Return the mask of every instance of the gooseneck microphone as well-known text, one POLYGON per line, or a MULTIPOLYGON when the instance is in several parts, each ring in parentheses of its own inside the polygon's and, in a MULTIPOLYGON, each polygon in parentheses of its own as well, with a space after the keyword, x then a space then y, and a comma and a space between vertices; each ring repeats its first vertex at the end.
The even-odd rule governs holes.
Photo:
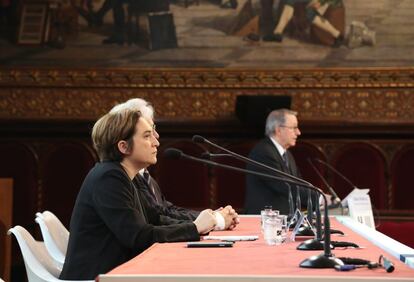
POLYGON ((228 154, 219 154, 211 153, 207 151, 208 152, 205 152, 201 154, 201 158, 205 159, 210 160, 217 157, 232 157, 232 155, 228 154))
MULTIPOLYGON (((249 164, 262 168, 267 169, 267 170, 292 179, 305 183, 306 185, 311 184, 304 180, 293 176, 287 173, 278 170, 274 168, 241 155, 227 149, 214 143, 203 137, 199 135, 194 135, 191 140, 196 143, 205 143, 210 145, 222 151, 226 152, 226 154, 213 154, 209 152, 202 153, 202 158, 207 159, 211 159, 214 157, 220 157, 224 156, 228 157, 232 157, 249 164)), ((288 218, 292 218, 295 209, 294 206, 291 186, 285 182, 288 188, 288 199, 289 207, 288 218)), ((301 206, 300 201, 299 190, 296 185, 297 190, 296 197, 296 206, 299 207, 301 206)), ((295 222, 290 224, 293 226, 297 223, 295 222)))
MULTIPOLYGON (((333 204, 332 205, 333 207, 337 207, 339 206, 343 209, 341 202, 341 200, 338 196, 334 189, 331 187, 327 181, 313 163, 311 159, 307 158, 309 159, 307 159, 310 165, 328 189, 331 194, 331 200, 333 204)), ((323 161, 318 159, 314 159, 322 163, 323 161)))
MULTIPOLYGON (((240 172, 242 173, 246 173, 269 178, 276 180, 285 181, 294 184, 299 185, 303 185, 292 179, 286 179, 282 177, 275 176, 259 172, 253 171, 232 166, 219 163, 209 160, 199 158, 183 153, 182 151, 175 148, 169 148, 164 151, 163 156, 167 158, 177 160, 183 158, 194 161, 213 166, 240 172)), ((311 186, 313 188, 308 188, 319 192, 319 188, 311 186)))
MULTIPOLYGON (((326 166, 327 167, 337 175, 343 179, 346 182, 353 188, 359 188, 352 183, 352 182, 336 169, 333 166, 326 162, 320 159, 316 158, 314 160, 326 166)), ((339 199, 338 195, 337 195, 333 189, 333 188, 328 185, 332 190, 333 191, 329 191, 333 194, 332 195, 339 199)))
MULTIPOLYGON (((306 185, 298 185, 303 187, 309 185, 313 186, 314 185, 302 179, 286 173, 238 154, 210 141, 207 139, 199 135, 194 135, 192 139, 195 143, 206 143, 222 151, 226 152, 226 154, 213 154, 209 152, 203 153, 202 156, 206 156, 210 159, 214 157, 230 156, 250 164, 267 169, 268 170, 287 177, 294 180, 304 183, 306 185)), ((318 205, 319 200, 315 199, 316 207, 316 233, 309 227, 301 227, 296 236, 315 236, 315 238, 304 241, 296 248, 299 250, 324 250, 324 245, 321 227, 321 217, 319 203, 318 205)), ((316 168, 312 162, 308 159, 311 165, 321 178, 322 180, 328 188, 332 196, 332 202, 338 204, 343 209, 340 199, 334 190, 326 181, 316 168)), ((331 248, 340 247, 351 247, 358 248, 359 246, 351 242, 331 241, 330 246, 331 248)), ((308 194, 308 221, 312 224, 312 203, 310 194, 308 194)), ((293 200, 289 183, 286 183, 289 190, 289 207, 293 209, 293 200)), ((344 235, 343 231, 328 228, 330 234, 339 234, 344 235)), ((299 194, 297 190, 296 197, 296 206, 299 207, 301 206, 299 194)), ((293 210, 288 213, 293 215, 293 210)), ((325 209, 329 209, 328 208, 325 204, 325 209)))
MULTIPOLYGON (((214 143, 203 137, 199 135, 194 135, 192 139, 194 143, 205 143, 214 147, 222 151, 226 152, 226 154, 212 154, 208 152, 202 154, 202 157, 205 158, 211 159, 211 157, 220 156, 230 156, 249 164, 259 167, 283 176, 297 181, 306 185, 314 185, 302 179, 274 168, 241 155, 227 149, 219 145, 214 143)), ((287 184, 288 190, 288 199, 289 207, 288 218, 292 217, 294 213, 294 208, 292 192, 292 188, 287 184)), ((315 235, 313 231, 309 228, 302 228, 298 230, 297 236, 311 236, 315 235)), ((301 205, 300 195, 298 186, 303 186, 301 185, 296 185, 296 196, 295 203, 296 207, 300 209, 301 205)), ((291 222, 291 226, 295 226, 297 222, 291 222)), ((311 217, 313 213, 309 213, 308 216, 311 217)), ((311 208, 308 201, 308 211, 310 207, 311 208)), ((309 201, 309 193, 308 195, 308 199, 309 201)), ((318 221, 317 224, 321 224, 318 221)))
MULTIPOLYGON (((314 160, 324 165, 341 178, 347 183, 354 189, 360 189, 346 177, 331 165, 328 163, 320 159, 316 158, 314 160)), ((378 215, 378 211, 375 207, 373 203, 371 203, 372 205, 373 212, 378 215)), ((380 220, 379 218, 377 225, 379 225, 380 220)), ((341 201, 341 206, 343 209, 342 203, 341 201)), ((335 193, 336 197, 338 196, 335 193)))
MULTIPOLYGON (((284 183, 287 187, 289 192, 288 193, 288 205, 289 203, 288 219, 292 218, 294 214, 294 206, 292 192, 291 187, 288 182, 287 184, 286 182, 284 183)), ((233 155, 226 153, 222 154, 216 153, 211 153, 207 151, 201 154, 201 158, 210 160, 214 158, 221 157, 234 157, 233 155)), ((300 206, 300 197, 298 191, 296 194, 296 206, 300 206)), ((299 236, 312 236, 312 234, 302 234, 301 228, 296 235, 299 236)), ((297 224, 294 222, 290 224, 293 227, 297 224)), ((202 139, 201 135, 196 137, 201 137, 202 139)), ((308 208, 309 210, 309 206, 308 204, 308 208)), ((310 189, 309 192, 311 191, 310 189)))
POLYGON ((314 191, 322 195, 325 207, 324 212, 324 226, 325 230, 324 251, 322 254, 308 258, 300 263, 300 267, 309 268, 333 268, 337 265, 343 265, 344 263, 333 255, 331 251, 330 232, 330 224, 327 206, 328 202, 326 197, 320 188, 316 187, 311 184, 305 184, 303 180, 299 179, 297 180, 289 178, 284 178, 272 175, 249 170, 239 168, 203 159, 188 155, 177 149, 170 148, 165 150, 164 155, 169 158, 176 159, 184 158, 190 160, 222 168, 255 175, 272 179, 286 182, 301 186, 314 191))
POLYGON ((180 159, 182 158, 184 153, 180 150, 173 148, 168 148, 163 152, 163 156, 168 159, 172 159, 175 160, 180 159))
MULTIPOLYGON (((311 160, 310 158, 307 159, 310 165, 322 181, 328 189, 331 194, 331 200, 332 204, 327 208, 335 208, 340 207, 342 216, 344 213, 344 208, 342 204, 341 200, 338 196, 335 191, 329 184, 325 178, 316 167, 311 160)), ((331 229, 331 234, 335 234, 333 233, 344 235, 343 231, 331 229)))
MULTIPOLYGON (((249 163, 258 167, 264 168, 268 170, 276 173, 283 176, 305 185, 308 185, 313 186, 312 184, 302 179, 289 174, 266 165, 231 151, 210 141, 207 139, 199 135, 195 135, 192 137, 192 141, 196 143, 205 143, 210 145, 220 150, 225 152, 229 155, 244 162, 249 163)), ((300 184, 296 183, 294 183, 298 185, 300 184)))

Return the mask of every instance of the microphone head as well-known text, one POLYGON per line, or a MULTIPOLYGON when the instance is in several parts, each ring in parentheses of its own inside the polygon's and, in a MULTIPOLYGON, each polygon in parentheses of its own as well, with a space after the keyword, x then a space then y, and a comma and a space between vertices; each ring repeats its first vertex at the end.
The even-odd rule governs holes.
POLYGON ((201 154, 201 158, 203 159, 210 160, 211 158, 211 154, 209 152, 205 152, 201 154))
POLYGON ((196 143, 203 143, 207 140, 205 138, 199 135, 195 135, 192 137, 192 141, 196 143))
POLYGON ((183 156, 183 152, 180 150, 173 148, 169 148, 165 150, 163 154, 164 157, 170 159, 179 159, 183 156))
POLYGON ((331 200, 333 204, 337 204, 341 203, 341 199, 340 198, 333 195, 331 196, 331 200))

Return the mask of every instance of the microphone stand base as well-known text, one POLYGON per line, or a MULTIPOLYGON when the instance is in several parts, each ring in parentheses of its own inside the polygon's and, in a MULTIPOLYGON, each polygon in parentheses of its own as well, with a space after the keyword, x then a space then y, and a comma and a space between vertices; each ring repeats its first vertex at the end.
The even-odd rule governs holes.
POLYGON ((289 218, 288 220, 289 224, 287 225, 289 225, 289 229, 292 230, 296 227, 297 222, 298 223, 295 219, 293 222, 290 222, 289 218))
POLYGON ((323 242, 320 241, 315 239, 311 239, 307 240, 298 245, 296 249, 299 250, 324 250, 324 246, 323 242))
POLYGON ((315 234, 313 230, 312 229, 312 228, 305 226, 303 226, 299 228, 297 234, 296 232, 296 236, 315 236, 315 234))
POLYGON ((344 232, 340 230, 334 229, 330 229, 330 233, 333 234, 337 234, 344 235, 344 232))
POLYGON ((344 264, 341 260, 337 258, 332 255, 330 256, 326 256, 323 252, 322 254, 315 256, 313 256, 301 262, 299 266, 305 268, 333 268, 337 265, 344 265, 344 264))

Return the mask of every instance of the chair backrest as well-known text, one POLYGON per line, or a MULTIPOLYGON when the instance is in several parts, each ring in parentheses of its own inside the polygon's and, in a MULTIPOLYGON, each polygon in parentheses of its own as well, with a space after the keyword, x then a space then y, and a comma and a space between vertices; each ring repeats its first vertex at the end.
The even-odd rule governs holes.
MULTIPOLYGON (((331 165, 334 167, 353 183, 353 185, 362 188, 369 188, 370 190, 369 195, 374 209, 388 209, 389 205, 388 200, 389 199, 388 186, 386 176, 387 167, 385 153, 380 149, 374 145, 366 142, 350 142, 338 149, 331 160, 331 165)), ((337 175, 334 175, 332 183, 336 190, 338 195, 342 199, 352 191, 353 187, 337 175)))
MULTIPOLYGON (((18 242, 24 261, 28 278, 28 282, 75 282, 75 280, 71 280, 72 281, 58 279, 61 272, 61 268, 55 264, 54 260, 50 256, 44 244, 35 240, 25 228, 18 225, 8 230, 8 234, 14 234, 18 242)), ((94 282, 94 280, 76 280, 78 282, 94 282)))
POLYGON ((56 239, 56 241, 57 245, 62 252, 66 255, 69 237, 69 232, 68 230, 58 218, 56 215, 51 212, 46 210, 42 214, 45 221, 48 225, 49 226, 53 236, 57 235, 55 239, 56 239))
POLYGON ((68 242, 69 236, 69 232, 61 222, 52 212, 48 211, 44 211, 43 213, 36 213, 37 216, 35 220, 39 225, 44 239, 45 245, 48 251, 53 258, 60 263, 63 264, 65 259, 68 242))
POLYGON ((43 243, 36 241, 26 229, 18 225, 8 230, 8 234, 14 234, 15 237, 19 245, 24 261, 26 269, 27 276, 29 282, 37 282, 60 281, 56 278, 60 275, 61 269, 55 263, 48 253, 43 243))
MULTIPOLYGON (((210 198, 208 172, 207 166, 196 166, 190 161, 184 159, 176 160, 172 160, 165 158, 160 158, 158 163, 154 168, 152 175, 156 178, 158 183, 163 191, 164 196, 175 205, 187 208, 198 209, 209 207, 210 198), (168 189, 168 187, 173 187, 177 188, 176 190, 168 189), (185 177, 184 176, 183 172, 186 172, 185 177)), ((159 148, 160 155, 168 147, 174 147, 192 155, 200 155, 206 150, 198 144, 185 140, 181 141, 165 142, 163 146, 159 148)))

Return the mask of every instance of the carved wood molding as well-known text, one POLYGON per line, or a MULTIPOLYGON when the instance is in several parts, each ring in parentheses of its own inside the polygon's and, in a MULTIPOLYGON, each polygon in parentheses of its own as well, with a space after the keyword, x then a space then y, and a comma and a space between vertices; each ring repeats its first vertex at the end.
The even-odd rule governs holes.
POLYGON ((299 111, 301 120, 312 121, 338 121, 372 123, 381 122, 414 123, 414 97, 408 89, 360 90, 258 90, 179 90, 175 89, 163 90, 102 89, 87 89, 27 88, 9 89, 0 89, 0 119, 23 119, 94 120, 106 112, 114 105, 134 97, 140 97, 150 101, 154 105, 159 119, 206 120, 219 120, 234 117, 235 100, 238 95, 259 95, 263 94, 274 95, 291 95, 293 99, 292 108, 299 111))
POLYGON ((220 120, 234 117, 235 100, 238 95, 291 95, 293 102, 292 108, 300 112, 301 120, 312 121, 341 121, 361 123, 378 123, 391 122, 407 124, 414 124, 414 99, 410 93, 414 86, 414 68, 396 69, 344 69, 256 71, 212 69, 163 69, 147 70, 107 69, 91 70, 41 69, 19 68, 19 69, 0 69, 0 119, 7 120, 45 119, 66 120, 94 120, 106 112, 114 105, 134 97, 141 97, 153 103, 159 119, 202 120, 220 120))
POLYGON ((393 68, 381 69, 377 68, 355 69, 337 69, 271 70, 223 69, 206 68, 182 69, 106 69, 102 68, 98 69, 23 68, 15 69, 0 69, 0 86, 9 86, 66 87, 116 87, 139 88, 233 88, 353 88, 410 87, 414 87, 414 68, 393 68))

